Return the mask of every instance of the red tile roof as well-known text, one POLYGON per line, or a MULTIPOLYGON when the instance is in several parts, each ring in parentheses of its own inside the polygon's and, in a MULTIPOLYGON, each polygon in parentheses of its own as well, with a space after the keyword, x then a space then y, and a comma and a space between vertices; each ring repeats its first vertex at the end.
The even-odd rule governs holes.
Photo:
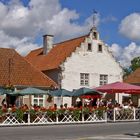
POLYGON ((57 86, 56 83, 41 72, 34 67, 33 65, 28 62, 14 50, 12 49, 0 48, 0 85, 8 85, 9 83, 13 85, 30 86, 41 86, 48 87, 52 85, 55 86, 57 86))
POLYGON ((82 42, 84 42, 85 38, 88 35, 83 36, 78 38, 77 38, 65 41, 61 43, 56 44, 47 55, 43 55, 43 48, 38 49, 30 52, 26 57, 27 60, 31 63, 37 68, 42 71, 54 69, 59 67, 61 63, 65 61, 65 59, 71 55, 71 53, 75 51, 77 47, 79 47, 82 42))
POLYGON ((137 69, 132 73, 125 79, 124 78, 124 82, 129 83, 136 84, 140 83, 140 68, 137 69))

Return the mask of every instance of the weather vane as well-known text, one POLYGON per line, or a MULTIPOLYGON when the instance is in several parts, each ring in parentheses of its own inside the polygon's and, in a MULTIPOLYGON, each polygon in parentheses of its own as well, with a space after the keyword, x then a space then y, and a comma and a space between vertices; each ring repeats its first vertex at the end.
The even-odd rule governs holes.
POLYGON ((97 16, 98 12, 94 9, 93 10, 93 27, 96 27, 97 25, 97 16))

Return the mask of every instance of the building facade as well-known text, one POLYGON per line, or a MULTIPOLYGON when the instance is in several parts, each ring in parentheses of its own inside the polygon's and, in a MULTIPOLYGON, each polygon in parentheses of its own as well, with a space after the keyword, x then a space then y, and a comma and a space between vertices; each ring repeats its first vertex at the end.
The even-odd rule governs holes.
MULTIPOLYGON (((140 68, 137 68, 136 70, 129 75, 124 79, 124 82, 136 85, 140 86, 140 68)), ((140 106, 140 94, 136 93, 138 94, 132 94, 131 97, 134 105, 136 106, 140 106)))
MULTIPOLYGON (((27 61, 21 56, 13 49, 4 48, 0 48, 0 87, 8 88, 12 88, 14 90, 20 90, 29 87, 40 88, 46 90, 50 89, 50 87, 54 86, 54 87, 58 85, 51 79, 46 75, 37 69, 31 64, 27 61)), ((46 100, 47 98, 45 95, 43 98, 43 95, 39 95, 36 101, 36 96, 35 99, 33 95, 31 98, 32 102, 31 103, 32 105, 35 104, 43 106, 46 106, 47 104, 46 100)), ((20 99, 21 100, 23 104, 27 104, 29 107, 30 103, 29 97, 28 95, 26 96, 21 96, 20 99)), ((5 99, 6 94, 0 96, 0 104, 2 101, 4 97, 5 99)), ((15 96, 13 97, 12 97, 10 102, 15 102, 12 100, 15 100, 16 96, 15 96)))
MULTIPOLYGON (((40 49, 32 51, 27 55, 26 59, 33 64, 33 65, 44 73, 56 82, 59 86, 61 88, 67 89, 72 91, 73 89, 77 89, 81 87, 89 87, 91 88, 96 87, 101 85, 118 81, 122 81, 122 77, 123 73, 122 69, 120 65, 114 58, 107 45, 100 39, 99 34, 96 28, 94 26, 87 35, 69 40, 56 44, 52 45, 52 40, 53 36, 44 36, 44 47, 40 49)), ((63 104, 66 103, 70 106, 71 106, 71 99, 67 97, 63 98, 63 104)))

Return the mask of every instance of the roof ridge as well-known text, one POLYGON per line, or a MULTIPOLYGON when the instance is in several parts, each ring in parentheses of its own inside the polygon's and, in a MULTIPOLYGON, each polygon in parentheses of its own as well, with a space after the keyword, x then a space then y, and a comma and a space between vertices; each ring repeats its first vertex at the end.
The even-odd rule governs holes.
MULTIPOLYGON (((83 35, 79 37, 77 37, 70 39, 60 42, 53 44, 54 45, 62 44, 63 43, 77 39, 84 37, 85 37, 89 34, 85 34, 87 35, 83 35)), ((39 48, 38 48, 30 51, 30 53, 35 51, 43 49, 43 47, 39 48)))
POLYGON ((0 49, 4 49, 11 50, 16 50, 13 48, 8 48, 0 47, 0 49))
POLYGON ((83 37, 85 37, 89 35, 87 34, 79 37, 77 37, 63 41, 58 43, 52 45, 56 45, 64 43, 70 41, 82 38, 83 37))
POLYGON ((43 47, 39 48, 29 51, 31 52, 38 51, 36 50, 41 50, 43 47))
POLYGON ((51 49, 49 53, 46 54, 48 55, 40 55, 40 56, 39 58, 39 53, 42 52, 42 49, 38 50, 39 51, 32 52, 28 55, 26 55, 30 57, 26 57, 29 62, 34 65, 40 70, 45 70, 57 68, 60 64, 61 63, 63 63, 66 59, 66 58, 71 56, 71 54, 75 51, 77 47, 80 47, 81 43, 84 42, 84 41, 89 34, 87 34, 76 38, 70 39, 63 42, 57 43, 56 46, 51 49), (64 46, 69 46, 67 47, 64 46))

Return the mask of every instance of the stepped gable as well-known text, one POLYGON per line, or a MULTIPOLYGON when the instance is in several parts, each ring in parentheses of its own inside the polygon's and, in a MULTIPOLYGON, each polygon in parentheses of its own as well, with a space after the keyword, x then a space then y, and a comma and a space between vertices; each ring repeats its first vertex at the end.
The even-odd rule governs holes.
POLYGON ((37 68, 42 71, 54 69, 59 68, 60 64, 64 62, 66 58, 70 56, 72 53, 73 52, 75 51, 78 46, 79 48, 82 42, 84 42, 86 36, 87 38, 87 35, 80 37, 65 41, 54 45, 53 47, 47 55, 43 55, 43 48, 42 48, 35 50, 31 51, 26 57, 27 60, 31 63, 37 68))

